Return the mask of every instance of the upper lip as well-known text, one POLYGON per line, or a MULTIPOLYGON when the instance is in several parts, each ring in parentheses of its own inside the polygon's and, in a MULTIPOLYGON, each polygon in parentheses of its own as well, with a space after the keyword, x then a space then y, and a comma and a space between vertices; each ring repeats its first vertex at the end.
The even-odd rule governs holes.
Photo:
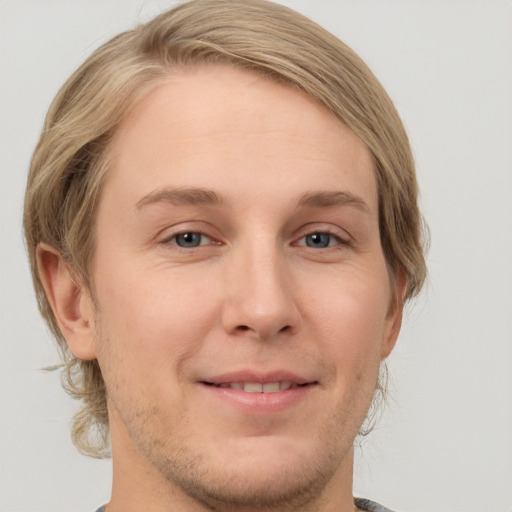
POLYGON ((203 382, 217 385, 236 382, 250 382, 263 384, 279 382, 290 382, 294 384, 301 385, 316 382, 316 381, 286 370, 278 370, 267 372, 262 372, 251 370, 240 370, 207 377, 200 380, 203 382))

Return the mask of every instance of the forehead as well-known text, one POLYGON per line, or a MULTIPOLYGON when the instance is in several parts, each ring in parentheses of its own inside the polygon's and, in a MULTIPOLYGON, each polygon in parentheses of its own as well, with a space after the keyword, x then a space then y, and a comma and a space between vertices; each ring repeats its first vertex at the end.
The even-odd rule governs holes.
POLYGON ((332 188, 349 186, 365 193, 372 204, 376 201, 376 187, 371 156, 364 143, 346 126, 337 119, 323 106, 302 91, 288 84, 277 82, 259 74, 225 65, 190 66, 172 72, 165 82, 159 85, 140 101, 118 130, 110 148, 111 169, 107 182, 116 182, 116 194, 124 192, 132 196, 130 201, 137 203, 143 190, 147 192, 164 186, 222 188, 228 193, 248 192, 255 186, 254 179, 264 188, 275 187, 292 192, 296 183, 302 187, 332 188))

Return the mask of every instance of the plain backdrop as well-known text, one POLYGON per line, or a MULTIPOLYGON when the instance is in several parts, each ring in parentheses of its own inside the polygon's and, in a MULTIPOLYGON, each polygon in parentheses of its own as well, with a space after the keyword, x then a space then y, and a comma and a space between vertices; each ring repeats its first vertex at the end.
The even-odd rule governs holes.
MULTIPOLYGON (((313 18, 355 49, 376 73, 394 100, 409 131, 417 161, 422 207, 431 229, 430 278, 422 297, 408 310, 397 348, 390 359, 392 400, 376 430, 357 452, 355 492, 403 512, 511 512, 512 506, 512 2, 508 0, 286 0, 286 4, 313 18)), ((0 328, 1 396, 0 511, 5 512, 92 512, 109 498, 111 461, 99 461, 80 456, 70 443, 69 424, 75 405, 61 390, 58 375, 40 369, 57 361, 57 353, 37 312, 21 232, 22 201, 28 164, 49 103, 65 79, 96 46, 122 30, 147 19, 173 3, 160 0, 0 0, 1 195, 0 328)))

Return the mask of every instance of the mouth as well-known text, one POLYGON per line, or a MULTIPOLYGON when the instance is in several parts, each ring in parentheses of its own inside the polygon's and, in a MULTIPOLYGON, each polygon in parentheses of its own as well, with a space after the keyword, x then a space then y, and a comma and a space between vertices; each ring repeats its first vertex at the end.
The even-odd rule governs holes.
POLYGON ((311 385, 316 382, 297 383, 298 382, 286 381, 266 382, 264 383, 247 381, 225 382, 218 383, 203 381, 202 383, 208 386, 219 388, 227 388, 245 392, 248 393, 274 393, 311 385))
POLYGON ((209 400, 213 398, 215 404, 225 403, 229 407, 233 407, 244 414, 249 414, 251 417, 279 413, 283 412, 302 403, 311 403, 312 397, 316 395, 314 391, 320 389, 319 381, 314 379, 313 375, 307 376, 284 370, 257 371, 252 369, 242 369, 203 378, 199 382, 208 395, 209 400))

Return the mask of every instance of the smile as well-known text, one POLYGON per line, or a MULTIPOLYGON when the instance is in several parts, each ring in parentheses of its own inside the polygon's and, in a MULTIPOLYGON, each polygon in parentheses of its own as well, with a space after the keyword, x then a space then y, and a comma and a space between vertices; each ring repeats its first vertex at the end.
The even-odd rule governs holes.
POLYGON ((242 369, 206 377, 198 381, 206 392, 208 397, 208 402, 213 396, 216 404, 225 403, 229 408, 234 407, 244 414, 257 415, 275 414, 302 403, 316 390, 320 389, 319 381, 315 379, 316 375, 303 375, 284 369, 275 369, 263 372, 251 369, 242 369))
POLYGON ((280 381, 276 382, 263 383, 253 382, 229 382, 217 384, 207 382, 204 384, 220 388, 228 388, 246 392, 249 393, 274 393, 306 385, 308 384, 299 384, 288 381, 280 381))

